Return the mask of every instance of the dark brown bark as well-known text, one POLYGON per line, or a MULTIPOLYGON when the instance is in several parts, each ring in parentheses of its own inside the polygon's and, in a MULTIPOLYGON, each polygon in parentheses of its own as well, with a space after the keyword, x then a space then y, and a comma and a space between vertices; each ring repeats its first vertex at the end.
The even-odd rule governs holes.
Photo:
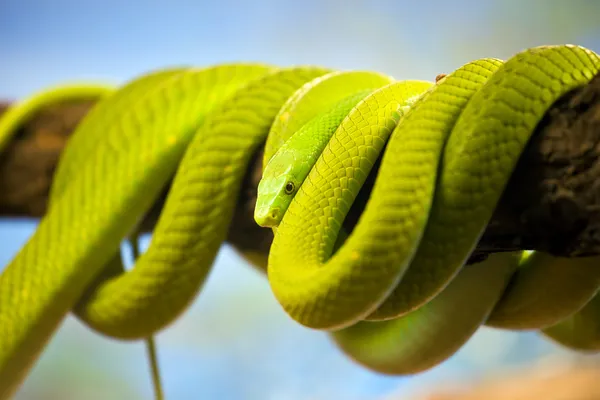
POLYGON ((564 96, 549 109, 524 152, 500 201, 495 213, 478 245, 478 252, 487 253, 504 249, 528 249, 544 251, 559 256, 580 256, 600 254, 600 74, 588 84, 564 96))
MULTIPOLYGON (((549 109, 522 156, 500 202, 471 259, 476 261, 493 252, 523 249, 539 250, 560 256, 576 256, 600 254, 600 152, 600 75, 591 82, 565 95, 549 109)), ((65 143, 76 124, 89 108, 90 103, 56 105, 42 111, 22 127, 0 158, 0 216, 39 218, 44 214, 53 172, 65 143)), ((256 154, 243 185, 236 212, 229 233, 228 241, 237 249, 265 259, 272 239, 271 231, 257 226, 252 218, 257 186, 261 172, 261 155, 256 154)), ((345 222, 346 228, 352 229, 366 203, 376 175, 377 165, 360 193, 345 222)), ((144 231, 150 231, 159 214, 166 190, 143 223, 144 231)))

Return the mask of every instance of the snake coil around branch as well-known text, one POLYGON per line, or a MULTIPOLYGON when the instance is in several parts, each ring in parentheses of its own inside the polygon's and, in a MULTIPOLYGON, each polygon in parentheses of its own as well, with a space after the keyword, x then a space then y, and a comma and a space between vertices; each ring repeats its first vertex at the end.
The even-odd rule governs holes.
MULTIPOLYGON (((471 62, 435 82, 401 81, 373 72, 341 72, 319 67, 280 68, 259 64, 229 64, 203 69, 166 69, 143 75, 119 89, 84 84, 49 89, 8 110, 0 120, 0 144, 4 147, 21 124, 42 107, 65 100, 99 100, 77 127, 60 156, 45 213, 35 233, 0 275, 0 397, 9 396, 21 382, 66 314, 72 312, 95 331, 120 339, 144 339, 170 324, 195 298, 222 242, 237 239, 230 222, 245 213, 239 203, 248 196, 241 187, 251 180, 249 167, 265 142, 263 182, 263 195, 283 182, 291 201, 280 208, 281 193, 275 192, 278 216, 257 216, 257 221, 277 229, 267 269, 272 288, 287 313, 305 326, 330 331, 333 339, 351 358, 376 371, 393 374, 415 373, 435 366, 458 350, 482 324, 508 329, 533 329, 577 351, 600 350, 600 271, 595 240, 580 240, 594 233, 578 217, 566 244, 552 240, 535 242, 535 227, 517 239, 509 232, 532 224, 544 211, 523 216, 524 202, 503 198, 528 177, 512 177, 512 171, 526 171, 529 138, 552 118, 548 110, 591 81, 600 67, 598 55, 578 46, 546 46, 525 50, 507 61, 484 59, 471 62), (118 247, 123 239, 149 227, 143 222, 165 193, 149 249, 141 255, 132 271, 123 274, 118 247), (485 246, 486 235, 502 216, 513 223, 485 246), (521 250, 536 250, 529 256, 521 250)), ((258 263, 260 252, 241 242, 240 250, 258 263)), ((522 192, 535 192, 540 187, 525 187, 522 192)))

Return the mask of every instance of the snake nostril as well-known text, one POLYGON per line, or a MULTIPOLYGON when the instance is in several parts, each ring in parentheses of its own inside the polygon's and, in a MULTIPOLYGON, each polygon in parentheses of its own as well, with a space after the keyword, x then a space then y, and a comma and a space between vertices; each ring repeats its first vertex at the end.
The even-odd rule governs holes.
POLYGON ((255 213, 255 219, 258 224, 263 227, 272 227, 276 225, 279 217, 279 209, 271 210, 262 209, 258 209, 255 213))

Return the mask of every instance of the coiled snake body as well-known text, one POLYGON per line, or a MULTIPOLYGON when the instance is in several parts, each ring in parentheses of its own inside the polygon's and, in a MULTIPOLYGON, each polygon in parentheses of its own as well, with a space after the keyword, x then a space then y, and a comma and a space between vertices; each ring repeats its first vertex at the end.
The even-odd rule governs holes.
POLYGON ((496 254, 480 264, 464 266, 485 227, 527 141, 547 109, 565 93, 588 82, 600 70, 600 57, 579 46, 564 45, 530 48, 505 61, 485 59, 467 63, 438 82, 401 81, 372 72, 341 72, 312 66, 284 68, 252 63, 225 64, 204 69, 178 68, 145 74, 119 89, 97 86, 68 86, 51 89, 10 109, 0 120, 0 147, 30 113, 51 102, 79 97, 100 99, 79 125, 64 150, 55 175, 49 207, 33 236, 0 275, 0 398, 12 395, 66 314, 71 311, 95 331, 120 339, 146 338, 174 321, 196 296, 227 233, 244 173, 255 150, 265 142, 265 167, 257 201, 256 221, 276 231, 269 257, 268 278, 277 300, 293 319, 310 328, 329 331, 342 350, 363 365, 383 373, 410 374, 433 367, 455 353, 482 324, 510 329, 534 329, 575 350, 600 351, 600 270, 597 257, 562 259, 543 254, 496 254), (138 259, 132 271, 122 272, 119 247, 173 177, 173 182, 147 251, 138 259), (355 229, 348 235, 341 231, 341 224, 374 163, 383 151, 382 161, 370 199, 355 229))

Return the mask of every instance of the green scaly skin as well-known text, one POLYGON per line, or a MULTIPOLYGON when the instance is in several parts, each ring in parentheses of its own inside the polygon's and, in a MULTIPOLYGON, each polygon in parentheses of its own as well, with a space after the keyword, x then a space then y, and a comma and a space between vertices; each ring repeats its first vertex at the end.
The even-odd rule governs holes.
MULTIPOLYGON (((103 98, 112 95, 112 101, 104 104, 112 104, 111 108, 115 110, 114 105, 122 107, 123 103, 115 102, 115 94, 116 88, 105 84, 73 83, 73 84, 51 88, 32 97, 23 102, 9 108, 0 120, 0 132, 4 134, 0 136, 0 151, 4 148, 11 136, 12 132, 16 131, 24 121, 28 119, 39 110, 53 104, 84 100, 97 102, 103 98)), ((61 166, 64 172, 57 174, 58 179, 53 182, 52 190, 48 206, 51 207, 66 186, 67 177, 73 177, 77 165, 83 161, 81 157, 69 157, 65 154, 81 154, 85 155, 91 148, 83 149, 79 146, 80 152, 75 153, 63 151, 61 166), (65 166, 73 167, 65 172, 65 166)), ((104 268, 102 278, 106 279, 110 273, 112 278, 124 272, 121 253, 117 251, 115 255, 104 268)), ((154 338, 151 336, 146 339, 146 346, 149 350, 149 359, 153 372, 157 371, 157 361, 155 355, 155 349, 154 338)), ((158 376, 155 372, 152 377, 157 399, 163 399, 162 387, 158 376)), ((156 76, 167 74, 171 71, 160 71, 156 76)), ((95 112, 101 111, 102 107, 96 107, 95 112)), ((78 309, 76 305, 74 311, 78 315, 78 309)), ((93 293, 93 285, 89 292, 93 293)), ((87 145, 91 144, 88 140, 87 145)), ((122 91, 117 95, 121 95, 122 91)))
MULTIPOLYGON (((488 221, 521 152, 547 108, 564 93, 588 82, 600 67, 598 55, 576 46, 549 46, 526 50, 505 62, 491 58, 468 63, 436 84, 416 81, 396 81, 384 75, 367 72, 335 72, 317 67, 278 68, 259 64, 228 64, 204 69, 176 68, 143 75, 100 101, 81 122, 61 156, 53 185, 50 208, 35 233, 0 275, 0 398, 8 398, 18 387, 67 313, 72 311, 95 331, 119 339, 146 339, 172 322, 195 298, 228 231, 242 180, 254 152, 264 142, 266 166, 290 138, 286 151, 318 148, 316 161, 300 160, 300 183, 283 216, 265 224, 279 223, 269 257, 268 276, 274 294, 290 317, 307 327, 331 331, 332 339, 354 360, 381 373, 408 374, 430 368, 452 355, 483 323, 510 329, 538 329, 557 342, 577 350, 600 351, 599 274, 592 267, 598 258, 558 260, 534 254, 524 260, 520 254, 496 254, 480 265, 463 266, 488 221), (132 271, 122 273, 118 249, 174 175, 173 183, 148 250, 139 257, 132 271), (368 205, 351 235, 338 237, 342 221, 377 158, 384 151, 382 162, 368 205), (538 278, 559 291, 555 297, 533 289, 538 278), (355 95, 353 107, 341 101, 355 95)), ((0 143, 4 143, 28 112, 0 128, 0 143)), ((276 169, 266 168, 264 181, 281 179, 276 169)), ((265 208, 277 206, 271 192, 265 208)))
MULTIPOLYGON (((384 373, 409 374, 433 367, 453 354, 482 324, 513 329, 541 329, 544 334, 565 345, 579 349, 600 350, 599 312, 597 302, 600 279, 596 257, 565 260, 536 256, 520 265, 521 254, 496 255, 483 263, 467 268, 463 267, 485 227, 527 141, 547 109, 564 93, 588 82, 599 70, 600 60, 596 54, 576 46, 550 46, 525 50, 507 61, 484 59, 470 62, 442 79, 416 101, 393 129, 368 204, 353 232, 336 252, 335 244, 342 222, 389 135, 385 129, 374 129, 385 125, 377 92, 367 97, 346 116, 301 185, 278 226, 270 253, 268 273, 272 290, 285 311, 296 321, 313 329, 330 330, 335 341, 350 356, 367 367, 384 373), (552 298, 541 290, 545 287, 561 288, 552 298), (542 277, 549 282, 533 290, 533 280, 542 277), (570 270, 561 269, 567 261, 570 270)), ((282 178, 265 174, 263 186, 282 178)), ((277 162, 278 152, 265 154, 265 159, 277 162)))
POLYGON ((96 105, 84 119, 65 150, 66 167, 59 165, 56 178, 65 184, 64 190, 58 189, 46 216, 41 221, 35 234, 0 275, 0 398, 7 398, 15 391, 66 314, 72 310, 89 326, 102 334, 121 339, 139 339, 148 337, 173 321, 196 296, 226 235, 242 180, 253 153, 264 140, 275 116, 287 98, 306 82, 327 72, 325 68, 309 67, 282 69, 256 64, 231 64, 202 69, 184 69, 171 73, 141 77, 96 105), (129 235, 175 173, 173 184, 149 248, 137 261, 132 271, 119 274, 119 244, 129 235), (80 161, 71 179, 61 178, 68 171, 71 157, 80 161), (77 147, 87 150, 85 156, 78 155, 77 147))
POLYGON ((368 89, 346 97, 337 103, 332 112, 326 112, 312 119, 287 140, 278 151, 276 156, 265 167, 263 175, 277 177, 276 179, 262 179, 257 189, 258 194, 254 217, 257 223, 264 227, 275 227, 280 221, 292 200, 295 193, 295 189, 299 187, 322 152, 325 146, 345 115, 361 100, 373 90, 368 89))

